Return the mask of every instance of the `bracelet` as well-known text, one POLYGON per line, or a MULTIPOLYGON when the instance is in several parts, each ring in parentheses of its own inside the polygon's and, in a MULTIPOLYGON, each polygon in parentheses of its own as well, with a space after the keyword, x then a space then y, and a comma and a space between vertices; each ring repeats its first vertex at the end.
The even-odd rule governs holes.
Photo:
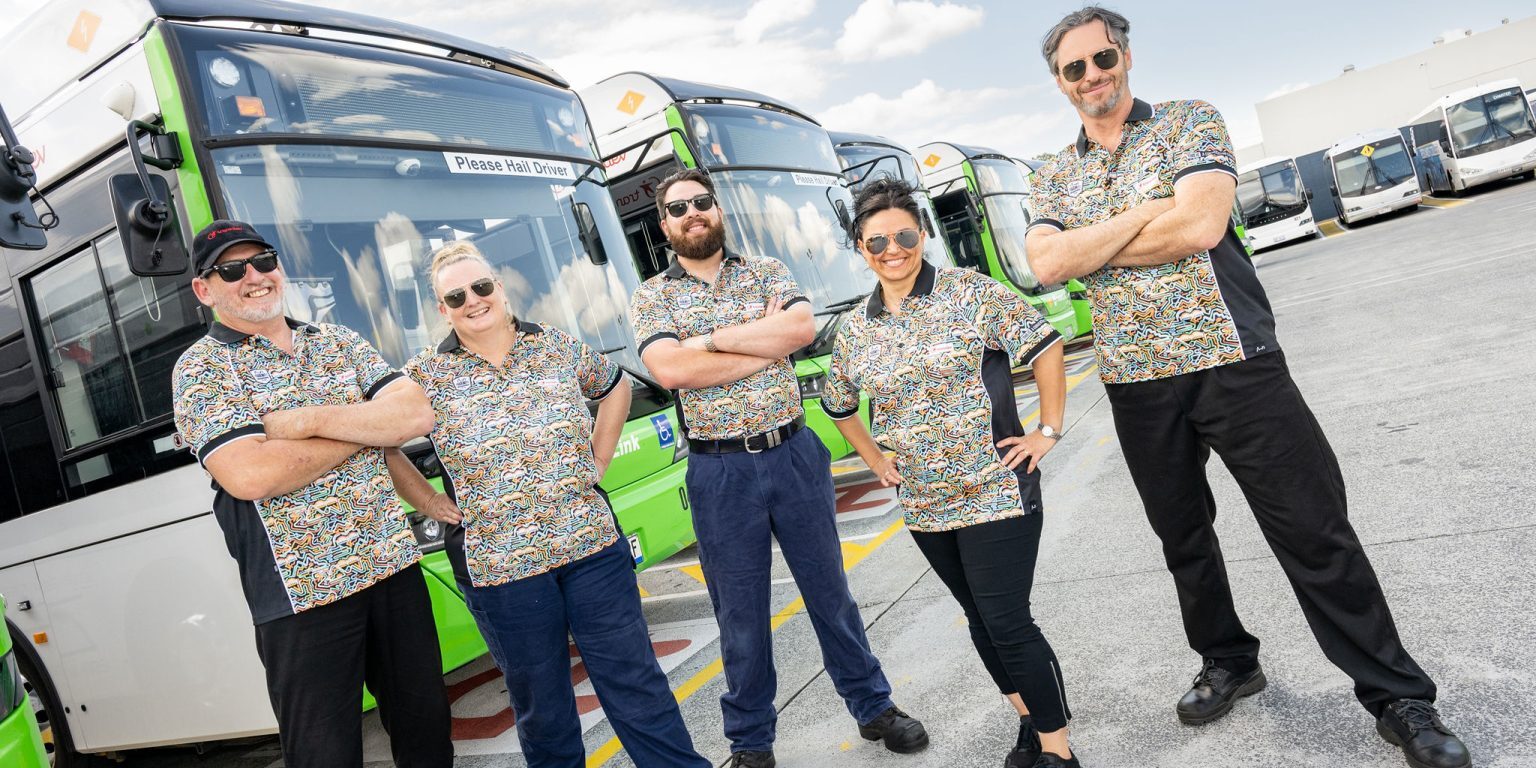
POLYGON ((714 344, 712 332, 704 334, 703 341, 705 349, 709 352, 714 353, 719 351, 715 344, 714 344))

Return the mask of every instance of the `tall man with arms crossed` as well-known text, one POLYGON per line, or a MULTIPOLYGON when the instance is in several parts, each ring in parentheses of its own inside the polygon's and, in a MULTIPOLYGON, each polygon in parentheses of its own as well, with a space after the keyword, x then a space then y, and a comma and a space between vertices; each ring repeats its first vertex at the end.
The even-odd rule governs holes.
POLYGON ((214 512, 239 571, 278 724, 285 765, 291 768, 362 768, 362 689, 365 682, 375 696, 398 768, 451 768, 450 714, 440 670, 440 649, 415 541, 391 482, 383 450, 429 432, 434 414, 421 388, 389 367, 375 349, 350 328, 297 322, 283 315, 284 278, 277 252, 247 223, 218 220, 198 234, 193 244, 195 297, 217 311, 218 321, 179 358, 172 377, 176 429, 214 479, 214 512))
POLYGON ((928 746, 926 730, 892 703, 890 686, 869 646, 862 620, 843 574, 828 451, 805 425, 797 380, 787 356, 812 341, 815 322, 808 302, 781 261, 725 251, 724 225, 710 179, 698 170, 682 170, 663 181, 656 192, 663 228, 678 257, 668 269, 646 281, 632 298, 631 317, 643 362, 662 385, 680 391, 680 408, 691 450, 686 478, 703 573, 719 627, 728 689, 721 699, 725 731, 732 744, 732 768, 772 768, 776 717, 769 599, 772 538, 776 538, 805 601, 829 676, 867 740, 882 740, 892 752, 914 752, 928 746))
POLYGON ((1213 721, 1266 684, 1258 658, 1259 640, 1245 630, 1236 612, 1214 527, 1215 505, 1203 468, 1213 448, 1238 481, 1326 656, 1354 679, 1356 696, 1375 718, 1382 737, 1401 747, 1413 767, 1454 768, 1470 765, 1468 750, 1440 721, 1433 704, 1437 687, 1403 647, 1377 578, 1347 518, 1344 482, 1336 459, 1288 371, 1267 297, 1228 220, 1236 186, 1233 153, 1221 115, 1207 102, 1184 100, 1153 105, 1132 98, 1127 82, 1132 60, 1125 17, 1092 5, 1065 17, 1046 36, 1041 50, 1057 82, 1084 122, 1078 138, 1036 173, 1032 202, 1037 217, 1026 238, 1030 265, 1043 283, 1086 275, 1093 308, 1096 350, 1123 452, 1175 582, 1190 646, 1205 659, 1201 671, 1175 710, 1191 726, 1213 721))

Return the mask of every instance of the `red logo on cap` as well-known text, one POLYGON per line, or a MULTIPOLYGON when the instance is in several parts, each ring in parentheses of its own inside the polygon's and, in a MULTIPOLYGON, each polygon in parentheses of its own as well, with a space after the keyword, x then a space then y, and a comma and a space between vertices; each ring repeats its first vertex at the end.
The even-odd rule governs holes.
POLYGON ((239 232, 244 231, 244 227, 232 227, 211 231, 206 237, 206 239, 212 240, 219 235, 231 232, 239 232))

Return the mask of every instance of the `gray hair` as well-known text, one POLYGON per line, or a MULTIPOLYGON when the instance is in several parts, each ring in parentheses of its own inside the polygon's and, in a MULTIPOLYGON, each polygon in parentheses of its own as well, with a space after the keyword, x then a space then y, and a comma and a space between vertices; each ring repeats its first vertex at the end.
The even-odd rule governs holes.
POLYGON ((1097 5, 1090 5, 1068 14, 1049 30, 1042 41, 1041 51, 1053 76, 1057 73, 1056 54, 1063 37, 1072 30, 1097 20, 1103 22, 1106 28, 1109 40, 1123 52, 1128 49, 1130 22, 1122 15, 1097 5))

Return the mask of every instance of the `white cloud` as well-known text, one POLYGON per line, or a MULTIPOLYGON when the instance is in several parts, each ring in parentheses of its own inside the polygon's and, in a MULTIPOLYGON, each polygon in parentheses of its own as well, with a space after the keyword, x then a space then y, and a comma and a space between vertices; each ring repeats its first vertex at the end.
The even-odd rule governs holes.
POLYGON ((1280 97, 1292 93, 1303 90, 1311 86, 1311 82, 1306 82, 1292 83, 1288 82, 1271 91, 1259 101, 1263 101, 1280 97))
POLYGON ((836 42, 837 51, 846 61, 870 61, 910 55, 920 52, 938 41, 974 28, 982 22, 983 9, 946 2, 941 4, 926 0, 864 0, 851 16, 844 22, 842 35, 836 42))
POLYGON ((1073 140, 1078 123, 1074 110, 1047 84, 1014 88, 945 89, 927 78, 893 97, 870 92, 820 112, 820 121, 831 129, 873 133, 898 141, 914 151, 921 144, 938 141, 985 146, 1019 157, 1030 157, 1041 152, 1054 152, 1073 140))
POLYGON ((744 43, 758 43, 768 31, 780 26, 800 21, 810 16, 815 10, 815 0, 758 0, 748 10, 745 16, 735 25, 734 33, 737 40, 744 43))

